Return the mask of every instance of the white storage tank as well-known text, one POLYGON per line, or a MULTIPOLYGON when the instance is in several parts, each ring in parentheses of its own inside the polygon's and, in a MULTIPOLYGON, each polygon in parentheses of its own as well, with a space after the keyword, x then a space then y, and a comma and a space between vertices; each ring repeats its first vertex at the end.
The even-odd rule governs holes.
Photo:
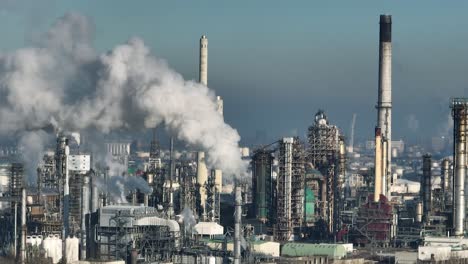
POLYGON ((52 264, 53 262, 55 264, 59 262, 62 257, 62 240, 57 236, 49 235, 49 236, 45 238, 42 242, 42 247, 44 248, 45 252, 45 256, 48 257, 52 258, 52 264))
POLYGON ((79 239, 75 237, 68 237, 65 241, 65 246, 66 262, 69 263, 73 263, 79 260, 79 239))

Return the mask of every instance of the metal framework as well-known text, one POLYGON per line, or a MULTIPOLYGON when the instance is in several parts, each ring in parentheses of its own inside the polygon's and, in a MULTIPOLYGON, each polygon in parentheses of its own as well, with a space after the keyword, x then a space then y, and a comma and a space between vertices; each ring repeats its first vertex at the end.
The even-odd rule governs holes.
POLYGON ((145 226, 129 226, 127 220, 128 215, 123 214, 114 216, 110 220, 111 227, 98 227, 97 231, 98 251, 100 259, 110 260, 127 259, 132 249, 136 250, 138 254, 144 258, 145 262, 158 261, 169 261, 180 251, 180 244, 179 242, 180 232, 171 232, 167 226, 157 226, 153 225, 145 226))
POLYGON ((299 138, 294 138, 293 146, 292 159, 292 171, 291 206, 291 223, 293 228, 301 227, 303 223, 304 215, 304 201, 305 179, 305 153, 303 144, 299 140, 299 138))
POLYGON ((196 178, 194 168, 187 163, 181 165, 179 169, 179 182, 181 183, 181 187, 179 199, 180 206, 179 207, 181 211, 185 208, 190 208, 195 215, 197 211, 197 193, 196 178))
POLYGON ((281 241, 285 241, 289 240, 292 231, 291 224, 291 202, 292 160, 293 138, 285 138, 280 142, 279 155, 279 165, 278 186, 278 190, 277 197, 278 195, 277 206, 277 227, 275 231, 275 235, 277 240, 281 241))
POLYGON ((280 142, 279 151, 279 167, 277 201, 277 215, 275 235, 277 240, 282 241, 287 241, 292 234, 293 228, 302 226, 304 215, 304 195, 305 173, 305 157, 303 147, 298 138, 285 138, 280 142))
POLYGON ((372 202, 372 197, 368 197, 369 202, 360 207, 358 212, 354 230, 358 232, 354 239, 354 243, 361 244, 369 244, 373 246, 381 246, 385 247, 390 245, 392 237, 391 233, 391 229, 393 221, 393 211, 392 207, 388 202, 385 196, 381 195, 378 203, 372 202))
POLYGON ((212 222, 218 222, 219 224, 220 216, 220 191, 222 190, 218 190, 215 180, 215 174, 214 169, 211 174, 208 178, 208 180, 205 185, 206 193, 207 194, 206 207, 205 212, 206 210, 207 220, 208 220, 212 222))
POLYGON ((309 142, 307 157, 307 161, 311 163, 314 167, 322 173, 326 179, 326 189, 327 196, 325 202, 322 198, 322 204, 324 207, 321 217, 327 221, 329 231, 332 232, 334 227, 333 222, 334 214, 335 196, 334 194, 336 185, 335 180, 337 172, 336 168, 339 162, 338 156, 339 150, 339 131, 337 127, 333 125, 330 125, 325 114, 322 110, 319 110, 315 116, 315 123, 308 129, 308 144, 309 142))

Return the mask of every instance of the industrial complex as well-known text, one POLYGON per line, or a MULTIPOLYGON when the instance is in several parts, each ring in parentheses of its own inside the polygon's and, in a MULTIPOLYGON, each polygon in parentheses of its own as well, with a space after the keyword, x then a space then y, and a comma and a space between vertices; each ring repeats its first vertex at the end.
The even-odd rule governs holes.
MULTIPOLYGON (((33 171, 19 158, 24 151, 17 146, 0 148, 0 261, 15 263, 199 263, 304 263, 468 263, 468 257, 468 189, 467 170, 468 98, 453 98, 446 108, 453 118, 453 152, 446 156, 421 150, 416 146, 406 146, 404 141, 392 139, 392 15, 380 15, 377 100, 376 111, 374 138, 361 144, 354 142, 354 115, 350 134, 347 138, 324 108, 310 114, 311 120, 304 138, 296 136, 279 138, 268 144, 252 146, 236 146, 247 173, 239 171, 239 175, 230 175, 211 152, 214 148, 179 147, 177 136, 181 131, 170 131, 168 142, 161 142, 158 127, 153 127, 151 140, 137 145, 134 140, 106 138, 99 150, 84 134, 62 130, 54 131, 55 144, 48 146, 33 171)), ((199 85, 208 86, 208 38, 204 34, 199 41, 199 85)), ((217 120, 223 120, 223 97, 213 96, 217 120)))

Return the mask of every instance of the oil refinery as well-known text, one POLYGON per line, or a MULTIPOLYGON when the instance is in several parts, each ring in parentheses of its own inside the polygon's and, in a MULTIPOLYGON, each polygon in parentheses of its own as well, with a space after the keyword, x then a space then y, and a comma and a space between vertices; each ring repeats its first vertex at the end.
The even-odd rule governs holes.
MULTIPOLYGON (((229 108, 227 96, 221 97, 208 89, 208 35, 202 35, 199 41, 198 81, 186 81, 162 62, 151 57, 149 49, 137 38, 99 56, 87 55, 87 44, 53 46, 54 34, 68 23, 81 25, 82 17, 68 14, 48 33, 51 39, 44 47, 29 50, 29 54, 42 54, 47 60, 60 59, 46 73, 69 62, 74 66, 66 69, 82 79, 67 79, 66 75, 44 86, 56 93, 66 93, 69 82, 90 89, 90 95, 73 101, 64 97, 43 107, 33 101, 31 107, 8 105, 9 113, 0 107, 0 123, 7 125, 0 132, 19 137, 14 144, 0 147, 0 262, 11 263, 188 263, 305 263, 363 264, 368 263, 466 263, 468 259, 467 175, 468 99, 454 95, 444 109, 451 115, 453 140, 449 156, 429 152, 418 146, 407 146, 403 140, 392 138, 392 118, 400 118, 392 104, 392 57, 398 50, 392 51, 392 15, 384 14, 379 16, 378 53, 374 55, 378 71, 374 97, 377 120, 370 120, 373 138, 364 142, 356 141, 354 132, 357 115, 353 113, 351 133, 346 133, 336 123, 330 110, 316 108, 311 113, 307 131, 284 136, 265 144, 241 145, 237 131, 225 123, 224 110, 229 108), (134 131, 147 131, 152 137, 111 137, 109 131, 129 128, 134 131), (38 158, 26 158, 29 152, 39 153, 38 158)), ((1 80, 2 85, 16 87, 18 70, 12 61, 19 61, 26 53, 11 55, 7 63, 0 57, 1 80)), ((395 20, 395 27, 403 26, 395 20)), ((41 96, 48 97, 45 89, 41 96)))

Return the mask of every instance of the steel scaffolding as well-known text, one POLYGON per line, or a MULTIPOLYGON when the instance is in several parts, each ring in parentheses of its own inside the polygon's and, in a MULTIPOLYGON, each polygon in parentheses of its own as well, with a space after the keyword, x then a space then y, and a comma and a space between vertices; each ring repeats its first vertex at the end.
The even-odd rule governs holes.
POLYGON ((315 116, 315 122, 308 130, 308 144, 309 142, 307 157, 307 161, 311 163, 314 167, 322 173, 326 179, 326 191, 327 195, 326 200, 321 199, 321 203, 323 207, 321 218, 325 219, 328 225, 328 229, 331 233, 334 228, 334 221, 335 191, 336 185, 335 181, 337 172, 336 170, 340 160, 338 157, 339 151, 339 131, 337 127, 333 125, 330 125, 324 112, 319 110, 315 116))
POLYGON ((283 138, 279 147, 279 166, 277 202, 277 227, 275 231, 277 240, 282 241, 288 241, 292 234, 293 228, 302 226, 304 217, 304 195, 305 173, 305 157, 303 147, 298 138, 283 138))

